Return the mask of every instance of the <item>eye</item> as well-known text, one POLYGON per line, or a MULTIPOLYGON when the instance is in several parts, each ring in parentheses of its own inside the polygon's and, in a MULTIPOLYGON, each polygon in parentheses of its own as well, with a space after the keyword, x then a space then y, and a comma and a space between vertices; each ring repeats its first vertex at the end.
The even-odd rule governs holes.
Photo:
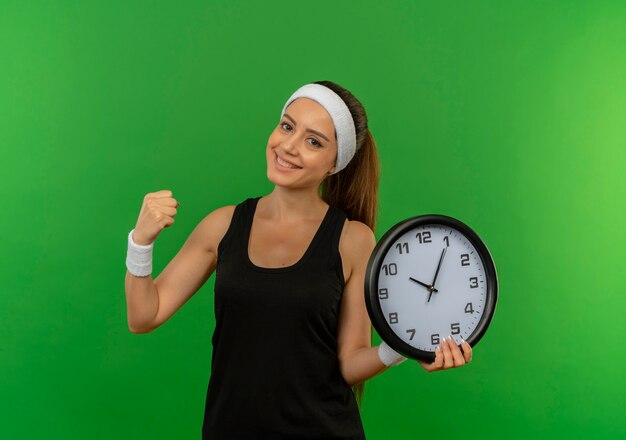
MULTIPOLYGON (((318 141, 315 138, 312 137, 307 139, 310 139, 315 143, 311 144, 317 147, 323 147, 323 145, 318 141)), ((291 131, 291 127, 292 128, 290 124, 286 122, 282 122, 280 125, 280 127, 284 129, 284 125, 290 128, 287 130, 285 129, 287 131, 291 131)))
POLYGON ((318 147, 321 147, 322 146, 321 143, 320 143, 314 138, 308 138, 314 141, 316 143, 312 144, 318 147))

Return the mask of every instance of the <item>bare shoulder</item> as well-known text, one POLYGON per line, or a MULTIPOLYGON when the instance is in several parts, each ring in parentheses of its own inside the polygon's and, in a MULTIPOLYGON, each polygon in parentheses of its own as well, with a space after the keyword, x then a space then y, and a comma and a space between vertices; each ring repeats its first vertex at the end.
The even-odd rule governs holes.
POLYGON ((371 228, 364 223, 356 220, 346 220, 340 238, 339 249, 344 267, 344 271, 347 272, 346 283, 355 268, 361 269, 364 271, 370 256, 376 244, 375 236, 371 228))
POLYGON ((199 237, 204 241, 207 251, 217 256, 217 251, 219 244, 229 228, 236 205, 227 205, 215 209, 204 217, 200 222, 196 228, 199 237))

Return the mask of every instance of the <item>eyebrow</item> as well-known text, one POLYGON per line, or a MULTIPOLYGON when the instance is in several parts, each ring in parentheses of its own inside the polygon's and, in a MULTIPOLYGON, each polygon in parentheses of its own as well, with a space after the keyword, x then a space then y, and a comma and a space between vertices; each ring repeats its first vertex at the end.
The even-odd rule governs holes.
MULTIPOLYGON (((327 141, 330 142, 330 141, 325 135, 318 131, 308 128, 304 131, 306 131, 314 133, 323 138, 327 141)), ((286 113, 284 113, 284 116, 288 118, 292 121, 294 125, 297 125, 296 121, 289 115, 286 113)))

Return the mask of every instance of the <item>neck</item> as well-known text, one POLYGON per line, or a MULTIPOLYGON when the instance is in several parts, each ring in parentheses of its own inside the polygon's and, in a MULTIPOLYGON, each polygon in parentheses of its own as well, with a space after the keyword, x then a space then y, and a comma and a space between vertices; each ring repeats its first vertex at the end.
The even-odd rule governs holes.
POLYGON ((325 214, 328 204, 318 195, 317 190, 305 189, 294 189, 275 186, 274 190, 268 195, 264 197, 264 206, 262 209, 265 215, 277 221, 286 222, 296 222, 307 219, 318 218, 325 214))

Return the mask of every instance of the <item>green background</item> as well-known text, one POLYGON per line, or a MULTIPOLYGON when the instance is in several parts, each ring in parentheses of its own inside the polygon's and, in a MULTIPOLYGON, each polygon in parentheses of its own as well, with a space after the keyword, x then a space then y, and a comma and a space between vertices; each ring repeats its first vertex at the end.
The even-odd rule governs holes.
MULTIPOLYGON (((162 233, 155 247, 154 274, 163 269, 198 222, 213 209, 273 190, 266 176, 265 147, 285 101, 298 86, 325 78, 345 86, 365 105, 382 164, 377 238, 398 221, 418 214, 439 213, 457 217, 475 229, 488 245, 497 267, 501 294, 492 324, 466 367, 427 374, 416 362, 406 362, 368 381, 362 416, 368 439, 459 438, 613 438, 626 435, 623 335, 626 304, 624 216, 626 145, 626 4, 622 2, 512 2, 320 1, 308 2, 0 1, 0 42, 1 253, 0 336, 0 438, 199 438, 210 367, 214 276, 164 325, 151 334, 137 335, 128 331, 124 288, 126 241, 146 193, 169 188, 180 202, 175 225, 162 233)), ((251 335, 251 343, 264 343, 262 335, 251 335)))

